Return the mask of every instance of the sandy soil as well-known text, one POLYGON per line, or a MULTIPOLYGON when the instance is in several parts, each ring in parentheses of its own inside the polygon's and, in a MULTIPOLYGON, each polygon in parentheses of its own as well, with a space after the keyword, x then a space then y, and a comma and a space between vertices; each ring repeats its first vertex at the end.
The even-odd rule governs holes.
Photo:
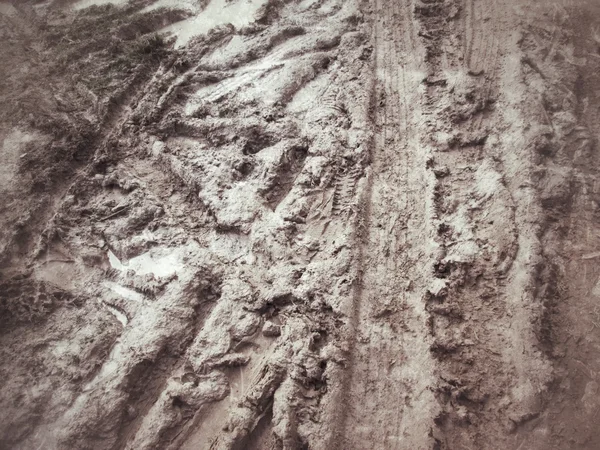
POLYGON ((0 130, 0 430, 0 448, 25 450, 194 449, 600 450, 600 265, 600 168, 600 5, 594 0, 301 0, 84 0, 0 1, 0 130))

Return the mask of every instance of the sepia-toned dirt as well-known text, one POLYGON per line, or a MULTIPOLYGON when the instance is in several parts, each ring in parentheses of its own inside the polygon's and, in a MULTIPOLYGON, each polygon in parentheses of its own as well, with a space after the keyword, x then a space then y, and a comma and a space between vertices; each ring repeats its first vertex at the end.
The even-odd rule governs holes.
POLYGON ((201 449, 600 450, 600 264, 600 148, 600 5, 594 0, 191 0, 176 2, 166 0, 0 1, 0 449, 99 450, 201 449))

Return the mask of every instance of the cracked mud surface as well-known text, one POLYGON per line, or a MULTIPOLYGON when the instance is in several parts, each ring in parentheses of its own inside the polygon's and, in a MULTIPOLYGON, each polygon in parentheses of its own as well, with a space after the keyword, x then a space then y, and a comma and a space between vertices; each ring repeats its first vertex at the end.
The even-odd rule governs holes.
POLYGON ((0 1, 0 366, 0 447, 4 449, 389 449, 592 450, 600 448, 596 419, 600 410, 600 248, 598 167, 600 104, 600 7, 595 1, 445 0, 192 0, 32 1, 0 1))

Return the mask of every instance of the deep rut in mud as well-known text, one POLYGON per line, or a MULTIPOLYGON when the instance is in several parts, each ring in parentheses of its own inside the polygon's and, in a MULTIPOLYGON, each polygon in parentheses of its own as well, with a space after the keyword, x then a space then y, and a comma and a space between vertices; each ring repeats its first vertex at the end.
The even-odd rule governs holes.
POLYGON ((493 0, 343 0, 55 1, 0 2, 0 35, 9 45, 0 46, 0 250, 0 449, 448 449, 598 449, 600 436, 594 421, 599 409, 600 291, 598 277, 598 136, 600 69, 600 8, 593 2, 493 0))

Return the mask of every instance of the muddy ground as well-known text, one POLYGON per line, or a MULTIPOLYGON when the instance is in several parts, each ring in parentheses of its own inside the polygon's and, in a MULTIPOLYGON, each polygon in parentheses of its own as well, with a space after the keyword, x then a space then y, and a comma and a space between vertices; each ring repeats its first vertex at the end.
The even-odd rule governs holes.
POLYGON ((0 1, 0 449, 203 449, 600 450, 600 204, 600 4, 595 0, 94 0, 0 1))

